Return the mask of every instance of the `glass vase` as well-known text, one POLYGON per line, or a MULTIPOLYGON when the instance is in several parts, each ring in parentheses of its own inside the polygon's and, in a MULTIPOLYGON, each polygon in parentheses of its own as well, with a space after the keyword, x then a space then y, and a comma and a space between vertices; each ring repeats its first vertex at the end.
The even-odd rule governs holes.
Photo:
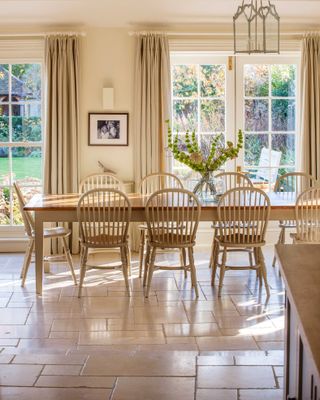
POLYGON ((216 189, 215 179, 213 175, 214 174, 207 173, 209 174, 202 175, 201 179, 197 182, 193 190, 193 193, 203 202, 214 202, 216 199, 217 190, 216 189))

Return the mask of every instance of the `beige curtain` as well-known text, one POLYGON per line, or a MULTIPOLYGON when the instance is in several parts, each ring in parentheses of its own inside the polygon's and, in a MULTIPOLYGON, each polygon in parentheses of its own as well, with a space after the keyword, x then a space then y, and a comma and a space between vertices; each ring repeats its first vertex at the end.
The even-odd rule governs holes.
MULTIPOLYGON (((135 181, 137 189, 142 178, 148 174, 165 170, 166 125, 164 121, 170 118, 170 57, 168 40, 166 34, 149 33, 141 34, 137 37, 135 61, 134 90, 134 118, 135 150, 134 154, 135 164, 135 181)), ((135 224, 132 224, 132 248, 138 251, 139 236, 135 224)))
POLYGON ((302 46, 301 79, 301 134, 303 152, 302 155, 302 166, 305 171, 320 180, 320 38, 319 34, 313 34, 304 37, 302 46))
MULTIPOLYGON (((79 172, 79 153, 78 149, 79 141, 79 101, 78 97, 79 69, 79 40, 77 36, 63 35, 54 35, 46 38, 45 45, 46 102, 46 126, 45 149, 45 166, 44 185, 45 193, 50 194, 61 194, 78 192, 79 172)), ((78 246, 77 229, 75 228, 70 242, 73 252, 78 252, 78 246)))

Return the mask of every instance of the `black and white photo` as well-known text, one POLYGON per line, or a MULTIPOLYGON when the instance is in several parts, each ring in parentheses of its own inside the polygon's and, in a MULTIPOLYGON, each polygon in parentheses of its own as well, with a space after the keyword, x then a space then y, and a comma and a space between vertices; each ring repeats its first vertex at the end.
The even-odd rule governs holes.
POLYGON ((89 113, 89 145, 124 146, 128 146, 128 113, 89 113))

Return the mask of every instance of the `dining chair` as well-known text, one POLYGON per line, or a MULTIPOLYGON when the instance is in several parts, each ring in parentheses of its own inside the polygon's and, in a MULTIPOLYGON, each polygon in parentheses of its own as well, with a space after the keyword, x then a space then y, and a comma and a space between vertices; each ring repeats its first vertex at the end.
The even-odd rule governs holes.
MULTIPOLYGON (((317 182, 315 178, 310 175, 306 173, 300 172, 291 172, 283 175, 278 178, 275 185, 274 192, 278 194, 282 197, 286 199, 292 198, 296 198, 301 192, 314 186, 317 182)), ((286 238, 286 230, 296 228, 296 220, 280 220, 279 225, 280 231, 278 239, 277 244, 285 244, 286 238)), ((272 266, 275 267, 276 261, 276 256, 274 255, 272 266)))
POLYGON ((84 178, 80 183, 79 187, 79 191, 80 193, 84 193, 90 190, 99 188, 116 189, 121 191, 125 191, 124 190, 123 182, 117 178, 114 174, 106 173, 100 173, 96 174, 92 174, 84 178))
POLYGON ((225 272, 229 270, 256 270, 261 286, 263 279, 268 297, 270 295, 265 264, 262 249, 265 244, 265 237, 270 211, 270 201, 266 193, 259 189, 252 187, 238 187, 230 190, 223 194, 219 201, 217 208, 218 221, 219 225, 217 234, 215 239, 211 285, 214 286, 216 271, 219 266, 220 270, 218 296, 220 298, 222 289, 225 272), (254 262, 244 266, 236 265, 227 265, 227 253, 231 251, 236 252, 247 251, 253 249, 254 258, 254 262), (221 263, 219 259, 220 249, 222 249, 222 256, 221 263))
MULTIPOLYGON (((223 193, 231 189, 239 187, 252 187, 253 185, 249 177, 243 173, 237 172, 223 172, 216 175, 215 178, 218 182, 220 180, 222 183, 221 187, 222 185, 223 193)), ((211 252, 209 264, 209 268, 212 268, 213 260, 213 253, 215 240, 215 236, 217 232, 219 225, 217 222, 214 222, 212 226, 214 230, 213 234, 213 238, 211 248, 211 252)), ((251 259, 251 253, 249 250, 249 256, 251 259)))
MULTIPOLYGON (((17 197, 19 205, 20 212, 22 216, 24 224, 26 234, 28 237, 29 241, 25 255, 23 265, 21 272, 21 277, 22 279, 21 286, 24 287, 32 256, 35 244, 35 224, 33 216, 30 212, 25 211, 24 208, 26 204, 26 201, 18 184, 15 181, 13 184, 17 197)), ((68 236, 71 234, 71 230, 63 227, 55 227, 51 228, 44 228, 44 239, 61 239, 62 245, 65 255, 65 256, 62 260, 60 256, 48 256, 44 257, 44 262, 60 262, 62 261, 67 263, 70 269, 74 283, 77 285, 77 280, 75 275, 73 263, 72 258, 67 240, 68 236)))
POLYGON ((147 285, 145 297, 149 296, 154 269, 169 270, 184 270, 185 276, 189 271, 191 275, 192 286, 195 291, 196 297, 199 296, 198 291, 195 265, 194 260, 193 249, 195 245, 196 234, 200 218, 201 208, 198 198, 191 192, 184 189, 176 188, 170 188, 157 191, 150 196, 146 204, 147 244, 146 258, 143 281, 143 285, 147 285), (156 254, 159 249, 184 249, 188 254, 188 265, 185 258, 184 258, 179 266, 164 266, 155 264, 156 254))
MULTIPOLYGON (((149 196, 156 191, 168 188, 177 188, 182 189, 183 185, 179 178, 175 175, 170 173, 161 172, 157 173, 152 173, 145 176, 141 181, 139 188, 139 193, 145 196, 149 196)), ((142 278, 142 273, 144 258, 146 243, 146 238, 147 226, 145 223, 139 225, 140 234, 139 255, 139 278, 142 278)), ((181 255, 181 259, 185 258, 185 255, 182 250, 181 255)))
POLYGON ((122 270, 128 294, 130 294, 128 277, 129 263, 128 232, 131 213, 131 206, 128 197, 122 192, 116 189, 108 189, 102 188, 90 190, 82 195, 79 200, 77 208, 77 216, 80 227, 80 243, 82 248, 80 262, 80 280, 78 296, 80 299, 83 284, 87 269, 110 269, 121 268, 122 270), (121 261, 120 265, 116 266, 108 266, 101 264, 88 264, 88 253, 89 249, 105 249, 107 248, 114 249, 119 248, 121 261))
POLYGON ((316 188, 311 188, 304 191, 299 195, 297 199, 295 208, 296 226, 296 233, 292 234, 294 244, 301 244, 299 243, 309 244, 307 243, 313 244, 320 243, 320 188, 318 187, 316 188))

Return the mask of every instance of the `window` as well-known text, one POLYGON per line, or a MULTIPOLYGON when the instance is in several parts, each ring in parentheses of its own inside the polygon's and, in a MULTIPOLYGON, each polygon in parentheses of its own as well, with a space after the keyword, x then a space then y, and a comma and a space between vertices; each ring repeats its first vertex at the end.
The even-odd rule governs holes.
MULTIPOLYGON (((242 129, 244 133, 244 147, 236 162, 228 161, 225 170, 235 170, 236 164, 248 173, 255 185, 267 190, 271 190, 278 175, 298 169, 297 150, 297 105, 298 87, 297 82, 299 58, 278 56, 272 58, 266 57, 240 57, 232 58, 236 68, 228 69, 228 58, 201 53, 192 55, 172 55, 172 103, 173 133, 183 137, 184 132, 195 130, 202 149, 206 148, 214 135, 222 132, 225 140, 235 141, 237 130, 242 129)), ((196 174, 183 164, 171 159, 170 164, 171 170, 180 177, 187 188, 193 189, 195 182, 198 178, 196 174)))
POLYGON ((18 182, 27 198, 42 190, 42 80, 40 63, 28 63, 24 64, 0 64, 0 225, 12 226, 22 224, 22 219, 18 209, 18 203, 12 185, 14 181, 18 182))
MULTIPOLYGON (((182 56, 174 58, 172 65, 172 96, 173 134, 181 137, 181 146, 183 146, 184 140, 184 135, 187 130, 191 132, 195 130, 199 145, 204 152, 209 151, 210 142, 215 135, 223 133, 222 140, 226 140, 227 132, 230 132, 230 119, 228 116, 232 110, 232 104, 226 104, 226 94, 230 83, 230 75, 227 70, 227 61, 226 57, 202 56, 203 57, 182 56)), ((192 189, 198 177, 196 173, 192 171, 186 166, 173 159, 171 162, 171 168, 173 172, 180 177, 185 187, 192 189)))

